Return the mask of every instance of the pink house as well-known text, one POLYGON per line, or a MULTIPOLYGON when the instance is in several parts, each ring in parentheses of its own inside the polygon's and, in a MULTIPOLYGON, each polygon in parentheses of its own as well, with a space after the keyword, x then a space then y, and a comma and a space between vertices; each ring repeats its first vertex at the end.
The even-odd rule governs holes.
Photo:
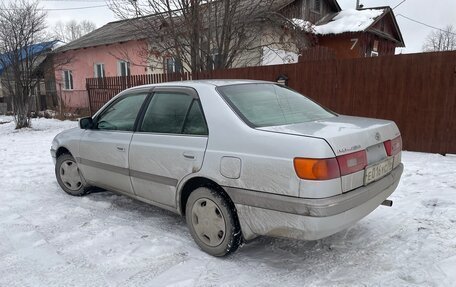
MULTIPOLYGON (((142 17, 133 19, 111 22, 92 32, 54 51, 58 57, 62 56, 70 62, 65 65, 55 65, 56 90, 66 108, 74 109, 79 108, 88 108, 88 94, 86 88, 86 78, 99 78, 115 76, 138 75, 157 73, 164 73, 168 74, 189 69, 185 64, 175 60, 171 54, 164 52, 160 53, 154 45, 146 40, 147 35, 142 17)), ((285 43, 284 49, 273 42, 280 41, 283 35, 275 30, 273 26, 266 27, 261 23, 262 30, 267 30, 266 37, 257 44, 263 47, 242 50, 230 67, 242 67, 254 65, 278 64, 276 55, 285 55, 277 57, 284 63, 289 61, 283 59, 291 55, 293 59, 297 59, 298 49, 288 51, 289 45, 285 43), (271 41, 271 47, 265 47, 267 41, 271 41), (271 39, 271 33, 278 39, 271 39), (272 59, 268 56, 272 54, 272 59)), ((342 11, 336 0, 281 0, 276 3, 277 13, 282 13, 284 17, 308 20, 316 23, 327 16, 342 11)), ((166 27, 166 23, 158 15, 157 20, 158 27, 166 27)), ((166 34, 155 37, 156 41, 167 41, 166 34)), ((214 60, 219 56, 211 51, 210 57, 214 60)))
POLYGON ((65 58, 68 63, 64 65, 55 64, 56 89, 67 109, 88 108, 88 97, 86 89, 86 78, 135 75, 148 73, 148 66, 147 43, 136 30, 133 25, 129 25, 126 21, 118 21, 109 23, 102 27, 56 50, 57 56, 65 58))

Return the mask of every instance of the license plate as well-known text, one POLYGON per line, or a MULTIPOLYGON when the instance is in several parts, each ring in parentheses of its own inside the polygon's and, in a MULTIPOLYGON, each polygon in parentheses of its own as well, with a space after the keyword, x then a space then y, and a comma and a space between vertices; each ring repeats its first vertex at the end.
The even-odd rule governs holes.
POLYGON ((364 177, 364 185, 366 185, 381 178, 393 170, 393 164, 394 160, 393 157, 391 157, 379 163, 366 167, 364 177))

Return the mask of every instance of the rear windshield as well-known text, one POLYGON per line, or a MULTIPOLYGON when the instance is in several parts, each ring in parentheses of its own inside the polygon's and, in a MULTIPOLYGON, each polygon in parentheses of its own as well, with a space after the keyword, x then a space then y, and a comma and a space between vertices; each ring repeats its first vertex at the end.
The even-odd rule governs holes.
POLYGON ((248 125, 255 127, 259 127, 274 126, 300 123, 324 119, 336 116, 335 115, 304 96, 283 86, 272 84, 242 84, 238 85, 223 86, 218 88, 219 91, 229 104, 248 125))

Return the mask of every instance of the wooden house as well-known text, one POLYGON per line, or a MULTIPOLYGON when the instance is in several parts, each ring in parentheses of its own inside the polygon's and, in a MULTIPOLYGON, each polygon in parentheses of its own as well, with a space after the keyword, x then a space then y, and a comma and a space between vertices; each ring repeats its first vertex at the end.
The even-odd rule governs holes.
POLYGON ((404 41, 393 11, 390 7, 376 7, 374 8, 352 9, 343 10, 329 17, 324 18, 317 22, 314 28, 317 39, 317 45, 325 47, 331 48, 335 54, 337 58, 355 58, 388 55, 394 55, 396 47, 405 47, 404 41))

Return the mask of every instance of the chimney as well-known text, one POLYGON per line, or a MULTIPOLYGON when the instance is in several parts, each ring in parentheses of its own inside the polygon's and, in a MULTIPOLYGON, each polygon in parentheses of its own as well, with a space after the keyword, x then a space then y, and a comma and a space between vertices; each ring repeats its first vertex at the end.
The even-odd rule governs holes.
POLYGON ((357 11, 360 7, 360 0, 357 0, 356 3, 356 9, 357 11))

